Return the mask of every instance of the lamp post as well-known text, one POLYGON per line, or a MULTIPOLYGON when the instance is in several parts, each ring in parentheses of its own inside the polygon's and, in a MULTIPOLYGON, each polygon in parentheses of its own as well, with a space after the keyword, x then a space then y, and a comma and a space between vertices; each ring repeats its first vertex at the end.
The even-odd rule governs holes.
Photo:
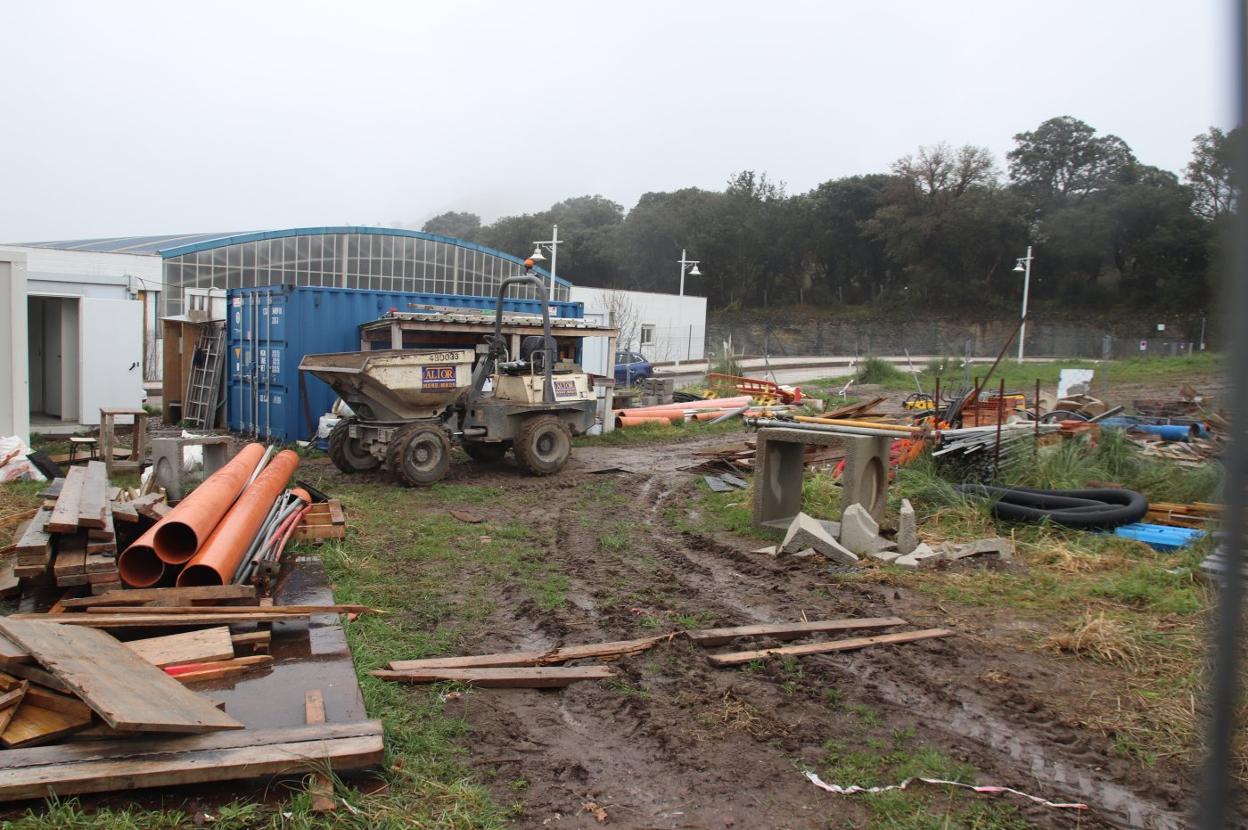
POLYGON ((1022 258, 1018 258, 1013 272, 1024 274, 1024 284, 1021 315, 1022 321, 1020 326, 1017 362, 1021 364, 1024 359, 1024 348, 1026 328, 1026 320, 1028 303, 1031 265, 1034 258, 1032 254, 1032 247, 1028 246, 1026 256, 1022 258))
POLYGON ((679 261, 680 269, 679 295, 683 297, 684 293, 684 285, 686 272, 691 276, 701 276, 701 272, 697 267, 700 261, 693 261, 687 260, 686 250, 682 248, 682 255, 679 261))
POLYGON ((543 249, 550 251, 551 258, 549 300, 553 302, 555 298, 555 293, 557 261, 557 248, 560 241, 558 237, 558 228, 557 224, 552 227, 552 239, 545 241, 534 241, 535 248, 530 258, 536 262, 543 262, 546 258, 543 254, 543 249))

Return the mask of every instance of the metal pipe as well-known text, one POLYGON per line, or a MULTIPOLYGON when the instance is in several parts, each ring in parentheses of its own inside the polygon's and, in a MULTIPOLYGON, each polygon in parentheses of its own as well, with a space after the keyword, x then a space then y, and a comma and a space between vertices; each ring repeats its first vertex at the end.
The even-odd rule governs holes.
POLYGON ((710 425, 714 425, 744 414, 750 407, 747 405, 739 408, 727 411, 723 414, 715 418, 709 422, 710 425))
POLYGON ((1000 454, 1001 442, 1002 422, 1004 418, 1004 400, 1005 384, 1003 376, 999 381, 999 392, 997 404, 997 416, 995 436, 994 455, 994 478, 999 477, 1000 454))
POLYGON ((239 567, 235 572, 233 581, 237 581, 241 571, 247 562, 256 555, 267 533, 272 527, 285 508, 285 495, 274 502, 273 506, 257 534, 250 543, 239 567))
POLYGON ((268 510, 286 486, 299 464, 299 456, 289 449, 278 453, 255 482, 242 493, 195 556, 189 561, 177 580, 178 587, 226 584, 233 577, 250 541, 259 529, 268 510))
POLYGON ((254 482, 255 480, 267 465, 273 454, 276 448, 275 445, 268 445, 265 449, 264 455, 258 460, 247 481, 247 486, 254 482))
MULTIPOLYGON (((835 426, 805 423, 801 424, 782 420, 759 418, 745 419, 748 425, 758 428, 785 428, 838 434, 880 436, 897 439, 905 436, 893 429, 888 430, 863 427, 835 426)), ((913 429, 904 429, 912 437, 917 437, 921 435, 921 430, 913 429)))
POLYGON ((204 481, 153 527, 154 534, 151 546, 158 557, 167 564, 181 564, 191 559, 246 486, 247 477, 264 451, 261 444, 252 443, 245 446, 233 459, 204 481))
MULTIPOLYGON (((802 423, 842 426, 863 426, 865 422, 848 419, 834 419, 800 415, 793 417, 795 421, 802 423)), ((871 422, 870 427, 889 431, 909 433, 914 432, 914 428, 901 425, 887 424, 871 422)))

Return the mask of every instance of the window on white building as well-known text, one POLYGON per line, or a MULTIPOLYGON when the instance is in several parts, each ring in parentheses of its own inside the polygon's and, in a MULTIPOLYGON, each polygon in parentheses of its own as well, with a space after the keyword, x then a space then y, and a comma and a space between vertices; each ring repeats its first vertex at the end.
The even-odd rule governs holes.
POLYGON ((640 327, 639 346, 654 345, 655 325, 651 324, 642 324, 640 327))

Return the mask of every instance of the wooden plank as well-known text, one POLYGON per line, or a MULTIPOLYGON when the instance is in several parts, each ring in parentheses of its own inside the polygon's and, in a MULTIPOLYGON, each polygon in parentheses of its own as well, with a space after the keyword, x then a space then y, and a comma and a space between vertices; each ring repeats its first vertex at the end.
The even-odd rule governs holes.
MULTIPOLYGON (((240 609, 236 606, 104 606, 86 608, 87 613, 94 614, 202 615, 221 614, 227 615, 239 613, 240 609)), ((300 615, 319 613, 378 614, 383 612, 365 605, 339 604, 337 605, 296 605, 270 606, 263 609, 267 613, 286 613, 300 615)))
POLYGON ((151 664, 160 667, 189 663, 227 660, 234 656, 234 646, 228 626, 222 626, 126 642, 122 644, 151 664))
POLYGON ((25 699, 29 702, 41 708, 59 712, 78 718, 91 718, 91 709, 79 699, 70 695, 56 693, 43 688, 37 685, 29 685, 26 692, 25 699))
MULTIPOLYGON (((143 660, 112 637, 100 631, 5 618, 0 620, 0 631, 27 651, 72 690, 113 728, 130 731, 142 730, 192 732, 243 728, 242 724, 218 711, 207 701, 190 692, 159 669, 143 660)), ((61 614, 57 617, 70 617, 75 615, 61 614)))
POLYGON ((231 635, 231 640, 235 647, 243 646, 258 647, 263 646, 267 647, 271 641, 271 631, 265 630, 231 635))
POLYGON ((115 542, 115 526, 112 511, 106 507, 104 511, 104 525, 100 528, 88 528, 88 539, 94 541, 104 541, 115 542))
POLYGON ((49 622, 70 626, 108 629, 133 627, 148 628, 175 627, 192 627, 238 623, 272 622, 305 619, 310 615, 266 611, 262 609, 232 613, 191 614, 173 615, 145 614, 83 614, 79 613, 54 615, 42 614, 14 614, 9 616, 8 620, 49 622))
MULTIPOLYGON (((252 670, 258 666, 245 663, 238 664, 221 664, 214 668, 206 668, 174 675, 174 679, 184 684, 191 684, 200 682, 213 681, 240 675, 252 670)), ((250 658, 239 658, 239 660, 245 660, 250 658)))
POLYGON ((248 668, 271 665, 274 658, 269 655, 254 655, 250 656, 213 661, 206 661, 167 667, 167 674, 181 679, 192 675, 221 669, 248 668))
POLYGON ((716 665, 735 665, 763 659, 772 656, 795 656, 854 650, 876 645, 903 643, 924 639, 948 636, 954 633, 950 630, 942 629, 926 629, 917 631, 858 638, 812 643, 761 650, 709 655, 711 662, 716 665))
MULTIPOLYGON (((371 721, 356 727, 360 734, 342 737, 312 736, 300 740, 284 738, 283 733, 295 733, 295 729, 242 732, 255 744, 217 749, 193 749, 181 747, 177 739, 165 740, 143 755, 135 751, 132 741, 91 741, 42 749, 61 750, 61 757, 83 750, 82 759, 69 762, 53 758, 42 764, 19 767, 0 777, 0 800, 11 801, 46 797, 49 793, 59 796, 127 790, 136 788, 174 786, 320 771, 360 769, 383 763, 384 747, 380 723, 371 721)), ((5 752, 5 756, 29 756, 39 749, 5 752)), ((334 726, 299 727, 303 729, 331 731, 334 726)))
POLYGON ((255 586, 235 585, 225 586, 205 586, 178 588, 174 587, 139 589, 129 589, 109 594, 66 601, 65 608, 78 608, 108 605, 135 605, 146 602, 175 598, 179 604, 187 604, 197 601, 210 601, 244 599, 255 599, 255 586))
MULTIPOLYGON (((311 800, 311 810, 316 813, 332 812, 336 807, 333 797, 333 786, 331 780, 320 771, 313 775, 308 789, 311 800)), ((318 689, 305 691, 305 723, 312 725, 323 724, 327 721, 322 692, 318 689)))
POLYGON ((5 694, 10 695, 17 695, 17 703, 8 707, 0 708, 0 735, 6 730, 15 716, 23 697, 29 685, 28 681, 21 681, 15 688, 5 694))
POLYGON ((15 564, 11 561, 0 562, 0 598, 9 598, 20 593, 20 579, 15 572, 15 564))
POLYGON ((27 651, 0 634, 0 667, 6 666, 16 663, 29 663, 32 659, 27 651))
POLYGON ((345 514, 339 499, 332 499, 327 502, 332 522, 336 524, 345 524, 345 514))
POLYGON ((36 706, 29 701, 29 691, 27 696, 17 708, 11 721, 0 736, 0 743, 9 748, 19 748, 50 742, 90 725, 91 717, 89 711, 85 716, 69 714, 36 706))
POLYGON ((139 497, 131 502, 139 515, 154 520, 158 520, 169 511, 159 509, 163 504, 165 496, 160 493, 151 493, 139 497))
POLYGON ((52 514, 51 511, 38 510, 16 542, 14 551, 19 557, 23 554, 38 554, 43 556, 45 560, 49 554, 50 536, 46 526, 52 514))
POLYGON ((378 670, 370 673, 376 677, 410 683, 427 683, 447 681, 463 682, 486 688, 544 688, 563 687, 577 681, 606 679, 616 674, 605 665, 568 668, 463 668, 423 669, 400 671, 378 670))
POLYGON ((22 511, 15 513, 8 514, 0 518, 0 529, 17 525, 34 517, 39 508, 33 508, 31 509, 22 511))
POLYGON ((535 666, 565 662, 569 660, 634 654, 647 649, 672 635, 659 635, 635 640, 598 643, 565 647, 542 651, 533 650, 469 656, 439 657, 389 662, 389 669, 397 671, 405 671, 438 668, 479 668, 492 667, 535 666))
POLYGON ((118 572, 118 568, 115 556, 104 554, 100 554, 88 553, 85 558, 85 571, 88 575, 103 574, 113 574, 118 572))
POLYGON ((115 500, 111 503, 111 510, 114 520, 129 523, 137 523, 139 520, 139 515, 133 504, 128 502, 119 502, 115 500))
POLYGON ((310 526, 301 524, 292 531, 291 538, 296 541, 300 541, 316 539, 338 539, 345 538, 345 525, 332 525, 310 526))
POLYGON ((71 467, 66 477, 65 483, 56 502, 56 506, 47 523, 47 531, 57 533, 73 533, 77 531, 79 518, 79 507, 87 472, 85 467, 71 467))
POLYGON ((78 505, 78 526, 85 528, 103 528, 108 510, 107 491, 108 483, 105 464, 101 461, 90 461, 87 465, 78 505))
POLYGON ((846 619, 814 621, 794 623, 763 624, 687 631, 686 635, 693 641, 704 647, 722 645, 738 637, 749 637, 766 636, 782 639, 794 638, 810 634, 846 630, 897 626, 907 624, 905 620, 897 617, 846 619))
POLYGON ((0 692, 0 711, 11 707, 15 707, 21 700, 25 693, 25 688, 19 685, 19 687, 5 692, 0 692))
POLYGON ((63 577, 79 575, 85 575, 85 562, 86 558, 85 541, 81 536, 76 533, 72 535, 63 535, 59 538, 57 554, 53 566, 53 573, 58 581, 63 577))
POLYGON ((9 691, 21 685, 21 681, 15 676, 4 672, 0 672, 0 691, 9 691))
POLYGON ((72 694, 72 690, 54 675, 35 664, 32 656, 31 662, 10 664, 5 666, 5 671, 12 675, 23 678, 41 686, 66 694, 72 694))

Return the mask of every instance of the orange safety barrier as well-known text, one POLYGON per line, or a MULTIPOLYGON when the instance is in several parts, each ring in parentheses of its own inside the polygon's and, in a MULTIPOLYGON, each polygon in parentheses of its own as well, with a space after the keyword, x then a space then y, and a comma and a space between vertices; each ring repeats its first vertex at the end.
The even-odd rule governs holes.
POLYGON ((299 456, 291 450, 284 450, 276 455, 256 480, 244 490, 199 550, 178 576, 177 583, 178 587, 217 585, 224 585, 232 580, 240 562, 276 500, 280 496, 299 464, 299 456))
POLYGON ((153 525, 133 543, 116 559, 121 578, 126 585, 138 588, 147 588, 156 585, 164 576, 166 568, 165 563, 157 556, 153 544, 157 525, 153 525))
POLYGON ((166 564, 175 565, 187 562, 194 556, 240 495, 256 466, 265 453, 265 449, 259 442, 247 445, 225 465, 202 483, 155 525, 151 546, 157 556, 166 564))

